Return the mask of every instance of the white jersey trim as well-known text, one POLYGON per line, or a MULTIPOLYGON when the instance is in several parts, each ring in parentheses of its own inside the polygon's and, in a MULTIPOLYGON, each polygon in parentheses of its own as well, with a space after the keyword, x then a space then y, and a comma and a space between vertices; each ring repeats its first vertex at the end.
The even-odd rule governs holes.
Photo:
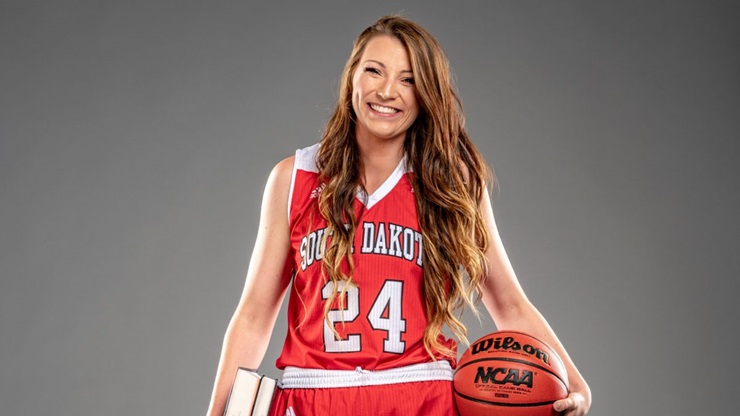
POLYGON ((298 169, 306 171, 314 172, 318 172, 318 169, 316 165, 316 156, 320 145, 321 144, 317 143, 313 145, 302 149, 296 150, 296 155, 294 169, 298 169))
POLYGON ((319 142, 313 145, 302 149, 296 149, 292 173, 289 193, 288 208, 288 221, 290 221, 290 215, 292 200, 296 177, 297 169, 313 172, 318 172, 315 161, 316 161, 316 156, 319 146, 319 142))
MULTIPOLYGON (((404 174, 411 171, 411 167, 407 167, 407 158, 405 154, 395 169, 379 188, 368 196, 361 188, 357 190, 356 196, 368 209, 372 207, 390 192, 397 184, 404 174)), ((290 212, 296 176, 296 171, 301 170, 311 172, 318 173, 318 169, 316 165, 316 156, 319 149, 320 143, 301 149, 296 150, 290 186, 288 205, 288 217, 290 220, 290 212)))
POLYGON ((369 209, 383 198, 392 190, 407 171, 406 164, 407 157, 404 154, 404 156, 391 174, 383 183, 379 188, 375 190, 372 194, 368 195, 360 188, 357 192, 357 198, 369 209))
POLYGON ((354 370, 335 370, 309 369, 287 366, 282 375, 281 388, 286 389, 309 388, 317 389, 322 388, 333 388, 367 386, 429 381, 452 381, 454 373, 449 362, 445 360, 435 362, 423 363, 385 370, 371 371, 362 369, 358 367, 354 370))

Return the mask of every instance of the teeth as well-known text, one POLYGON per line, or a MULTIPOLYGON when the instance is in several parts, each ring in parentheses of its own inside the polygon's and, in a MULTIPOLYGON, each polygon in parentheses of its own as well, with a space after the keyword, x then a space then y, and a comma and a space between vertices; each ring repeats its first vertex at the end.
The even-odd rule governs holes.
POLYGON ((400 110, 397 110, 393 108, 382 106, 375 104, 370 104, 371 108, 376 111, 381 112, 379 113, 390 114, 396 113, 400 110))

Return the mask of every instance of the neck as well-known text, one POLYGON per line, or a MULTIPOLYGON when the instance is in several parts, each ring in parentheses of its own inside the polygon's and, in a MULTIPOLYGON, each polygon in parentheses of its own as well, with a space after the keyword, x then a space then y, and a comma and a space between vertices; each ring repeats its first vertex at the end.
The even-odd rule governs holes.
POLYGON ((371 138, 357 130, 357 142, 363 166, 363 170, 362 174, 364 185, 368 193, 372 193, 393 172, 403 158, 404 152, 404 136, 390 139, 383 139, 371 138))
POLYGON ((364 133, 359 127, 356 131, 356 137, 361 159, 366 169, 375 165, 379 165, 390 164, 395 168, 402 158, 404 153, 404 148, 405 134, 395 138, 385 139, 380 139, 364 133))

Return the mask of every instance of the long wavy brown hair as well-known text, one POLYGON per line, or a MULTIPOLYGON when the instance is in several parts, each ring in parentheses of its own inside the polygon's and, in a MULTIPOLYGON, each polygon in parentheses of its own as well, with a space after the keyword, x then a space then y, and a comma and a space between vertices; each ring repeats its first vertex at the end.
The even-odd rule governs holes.
POLYGON ((320 215, 328 221, 327 235, 331 235, 323 256, 323 271, 334 284, 334 292, 325 304, 325 318, 332 303, 337 300, 342 308, 346 285, 339 285, 340 280, 352 284, 353 264, 351 250, 357 226, 353 205, 358 187, 363 187, 362 164, 355 135, 356 119, 352 104, 352 77, 368 41, 374 36, 387 35, 398 39, 407 49, 411 62, 417 99, 420 109, 419 115, 406 134, 404 149, 413 174, 409 175, 415 192, 419 224, 423 238, 423 294, 429 323, 424 333, 424 346, 433 359, 438 354, 454 357, 455 352, 439 342, 445 324, 458 339, 467 342, 467 330, 461 320, 462 311, 467 304, 475 312, 474 302, 486 270, 485 251, 489 244, 483 219, 478 209, 486 184, 493 180, 493 175, 466 133, 461 102, 452 82, 447 58, 435 38, 418 24, 396 15, 382 17, 360 34, 342 73, 337 105, 328 123, 319 148, 317 163, 322 180, 326 185, 318 200, 320 215))

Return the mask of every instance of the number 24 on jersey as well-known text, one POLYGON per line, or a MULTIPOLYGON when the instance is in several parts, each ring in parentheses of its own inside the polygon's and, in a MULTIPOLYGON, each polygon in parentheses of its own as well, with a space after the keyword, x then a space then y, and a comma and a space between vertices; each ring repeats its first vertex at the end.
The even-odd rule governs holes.
MULTIPOLYGON (((386 331, 383 347, 385 352, 400 354, 405 351, 405 343, 401 338, 401 334, 405 332, 406 322, 402 315, 403 282, 395 280, 386 280, 378 293, 366 318, 373 330, 386 331)), ((336 309, 330 310, 324 323, 324 335, 325 351, 330 352, 341 353, 361 351, 361 334, 349 334, 346 339, 337 339, 332 327, 337 323, 344 322, 348 323, 353 322, 360 316, 359 299, 359 287, 352 285, 346 286, 346 282, 340 281, 337 285, 337 293, 345 290, 346 298, 343 309, 336 309)), ((334 287, 334 282, 328 281, 321 290, 324 301, 330 297, 334 287)))

